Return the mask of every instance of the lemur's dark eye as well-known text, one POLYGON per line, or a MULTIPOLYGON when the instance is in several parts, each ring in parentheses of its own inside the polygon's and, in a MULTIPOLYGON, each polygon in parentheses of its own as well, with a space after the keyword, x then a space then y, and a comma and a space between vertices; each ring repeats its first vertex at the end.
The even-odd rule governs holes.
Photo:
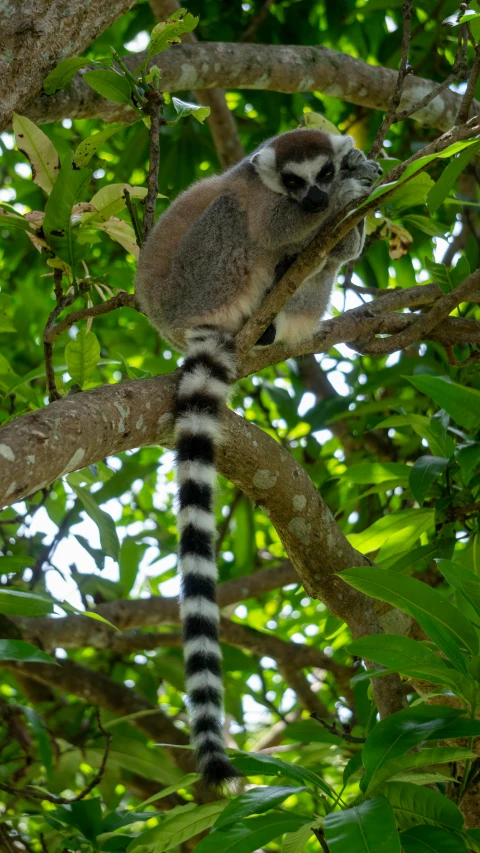
POLYGON ((324 165, 324 166, 316 176, 316 181, 318 182, 331 180, 334 177, 335 171, 334 167, 332 163, 328 163, 324 165))
POLYGON ((288 189, 296 190, 300 189, 304 187, 305 183, 304 179, 298 176, 293 173, 286 173, 282 175, 282 179, 284 186, 288 189))

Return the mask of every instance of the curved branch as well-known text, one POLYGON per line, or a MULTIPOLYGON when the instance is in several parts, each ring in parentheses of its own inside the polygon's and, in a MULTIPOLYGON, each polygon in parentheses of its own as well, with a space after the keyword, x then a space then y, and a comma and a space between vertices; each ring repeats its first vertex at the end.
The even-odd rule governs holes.
MULTIPOLYGON (((385 111, 395 88, 398 74, 395 70, 369 64, 361 60, 325 47, 288 46, 224 43, 184 43, 176 46, 154 59, 161 69, 163 90, 167 92, 221 88, 255 89, 290 93, 317 91, 359 106, 385 111)), ((86 86, 78 74, 69 88, 50 97, 43 95, 31 103, 25 113, 33 120, 40 123, 60 120, 64 118, 99 118, 109 121, 123 120, 136 117, 133 110, 103 99, 86 86)), ((463 97, 446 88, 431 102, 412 116, 419 124, 445 131, 454 124, 463 97)), ((409 75, 405 82, 399 109, 407 109, 427 96, 438 85, 432 81, 409 75)), ((142 53, 131 55, 126 62, 131 68, 136 68, 145 57, 142 53)), ((480 104, 475 100, 470 109, 472 114, 480 113, 480 104)))

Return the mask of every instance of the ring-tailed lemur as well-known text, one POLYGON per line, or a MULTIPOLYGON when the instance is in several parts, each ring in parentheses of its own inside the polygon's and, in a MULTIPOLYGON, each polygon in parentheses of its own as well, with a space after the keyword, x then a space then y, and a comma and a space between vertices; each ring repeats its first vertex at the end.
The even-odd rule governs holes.
MULTIPOLYGON (((349 203, 363 194, 379 176, 381 168, 353 146, 353 139, 302 128, 269 139, 255 152, 222 174, 199 181, 178 197, 159 220, 141 252, 136 281, 137 294, 143 310, 162 335, 186 355, 178 387, 175 420, 175 435, 179 497, 179 565, 182 581, 181 604, 187 689, 191 719, 191 737, 201 772, 208 782, 218 784, 238 774, 225 754, 221 725, 223 697, 218 629, 219 613, 216 598, 215 522, 212 505, 215 474, 214 447, 220 439, 220 416, 236 372, 234 336, 316 232, 349 203)), ((364 240, 363 222, 352 230, 306 279, 258 342, 264 345, 279 340, 292 344, 312 335, 323 315, 341 264, 360 255, 364 240)))

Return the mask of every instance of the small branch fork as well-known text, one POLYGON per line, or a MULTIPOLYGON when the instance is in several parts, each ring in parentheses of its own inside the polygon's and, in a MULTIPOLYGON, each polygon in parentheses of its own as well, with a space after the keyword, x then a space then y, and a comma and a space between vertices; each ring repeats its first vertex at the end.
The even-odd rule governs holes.
POLYGON ((412 0, 407 0, 402 7, 403 25, 403 34, 401 50, 401 61, 395 88, 390 100, 387 112, 377 133, 373 144, 368 155, 369 159, 375 159, 381 149, 384 140, 391 126, 394 122, 399 120, 397 117, 397 111, 401 98, 405 79, 412 70, 408 63, 408 56, 410 41, 411 24, 413 13, 413 4, 412 0))
POLYGON ((100 767, 98 771, 89 783, 79 794, 72 798, 68 798, 54 795, 33 786, 28 785, 22 788, 16 788, 5 783, 0 783, 0 790, 4 791, 12 795, 19 797, 26 797, 30 799, 47 801, 59 805, 67 805, 81 801, 97 786, 104 776, 111 744, 112 734, 106 731, 102 725, 99 710, 96 710, 97 723, 102 734, 106 739, 105 747, 100 767))
MULTIPOLYGON (((390 100, 386 114, 377 132, 372 146, 368 155, 369 159, 375 159, 379 154, 385 139, 390 129, 393 124, 406 119, 416 112, 425 107, 453 83, 468 78, 466 54, 468 42, 467 33, 468 28, 465 24, 460 28, 455 58, 451 72, 446 79, 437 85, 419 101, 409 107, 402 110, 398 110, 401 100, 406 77, 413 71, 408 62, 408 55, 410 42, 413 37, 411 33, 411 24, 413 12, 413 4, 411 0, 407 0, 402 8, 403 24, 403 32, 400 67, 394 91, 390 100)), ((464 107, 463 100, 459 112, 465 111, 465 118, 460 122, 457 116, 456 125, 466 122, 475 91, 475 80, 468 104, 464 107)), ((469 4, 463 3, 464 8, 469 4)), ((472 69, 471 79, 474 74, 472 69)))

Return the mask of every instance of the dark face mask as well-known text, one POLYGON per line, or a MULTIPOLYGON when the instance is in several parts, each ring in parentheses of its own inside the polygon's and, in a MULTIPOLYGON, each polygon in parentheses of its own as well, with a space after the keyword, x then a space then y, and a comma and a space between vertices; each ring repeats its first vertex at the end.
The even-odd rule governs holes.
POLYGON ((322 212, 328 208, 329 198, 328 194, 321 190, 316 186, 311 186, 301 202, 301 206, 304 211, 314 213, 322 212))

